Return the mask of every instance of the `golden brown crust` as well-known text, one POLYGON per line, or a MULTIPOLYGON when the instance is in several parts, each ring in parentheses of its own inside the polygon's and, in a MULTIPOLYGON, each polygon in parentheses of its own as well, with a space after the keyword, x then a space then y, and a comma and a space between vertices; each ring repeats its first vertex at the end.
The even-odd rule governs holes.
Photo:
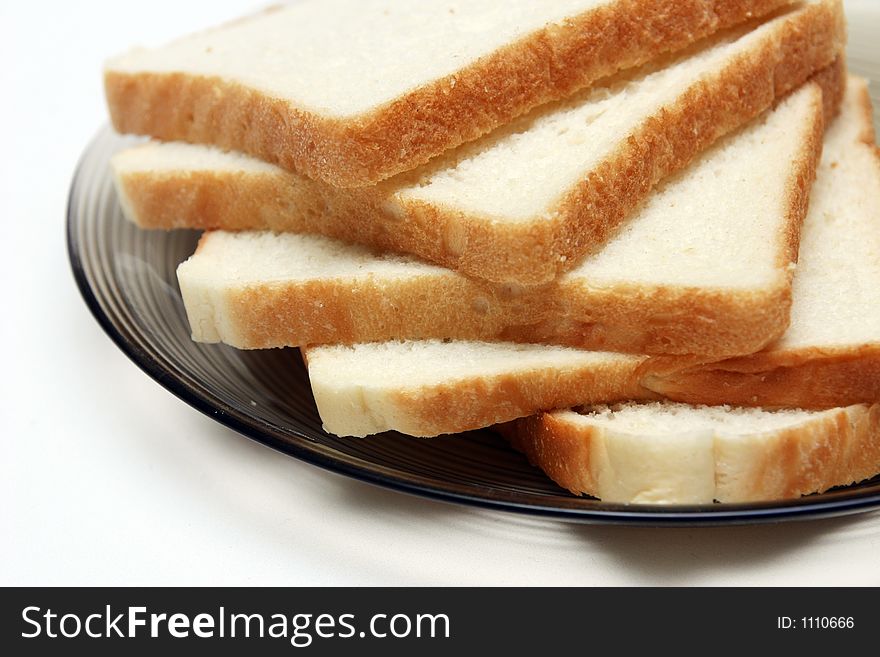
MULTIPOLYGON (((716 500, 722 502, 745 502, 776 499, 787 499, 865 480, 880 473, 880 404, 842 407, 797 425, 760 435, 760 444, 750 446, 745 457, 740 456, 735 466, 746 475, 727 479, 723 463, 716 462, 716 500)), ((558 484, 576 494, 597 495, 599 486, 591 459, 593 441, 602 439, 603 430, 595 426, 571 423, 556 413, 542 413, 497 427, 516 449, 524 453, 532 464, 540 468, 558 484)))
MULTIPOLYGON (((296 232, 315 232, 401 253, 411 253, 476 278, 501 283, 532 285, 549 283, 607 241, 625 218, 662 177, 682 168, 714 140, 758 115, 773 103, 776 92, 784 93, 804 81, 809 73, 831 63, 843 38, 834 1, 807 7, 791 17, 782 33, 798 33, 799 39, 777 39, 720 71, 711 84, 696 84, 684 97, 650 120, 610 158, 594 170, 556 208, 553 221, 544 218, 504 225, 451 208, 396 196, 400 183, 393 180, 374 187, 342 191, 301 177, 279 175, 263 195, 258 184, 238 199, 208 172, 198 172, 177 183, 191 192, 176 190, 172 180, 140 174, 126 186, 137 222, 144 227, 167 228, 186 226, 220 229, 266 229, 296 232), (779 64, 794 56, 806 64, 795 68, 779 64)), ((213 133, 223 134, 223 122, 234 124, 231 112, 212 113, 213 133)), ((171 122, 171 113, 144 109, 124 115, 158 115, 171 122)), ((826 75, 826 86, 833 87, 835 77, 826 75)))
POLYGON ((769 351, 712 364, 699 365, 679 372, 667 372, 661 375, 648 374, 643 383, 646 388, 670 400, 701 404, 727 404, 773 408, 824 409, 860 403, 873 403, 880 400, 880 343, 860 347, 826 348, 808 348, 796 350, 769 351))
POLYGON ((620 285, 604 289, 585 288, 575 285, 561 285, 559 293, 546 298, 552 305, 543 315, 543 320, 527 325, 509 325, 498 335, 497 339, 531 343, 555 343, 589 349, 653 355, 662 354, 678 355, 699 354, 706 359, 717 359, 720 353, 736 351, 743 355, 759 350, 783 334, 788 325, 792 291, 788 285, 780 284, 759 292, 675 287, 620 285))
MULTIPOLYGON (((862 114, 862 128, 858 136, 858 140, 867 145, 876 149, 877 147, 875 129, 873 118, 873 106, 866 80, 860 79, 858 93, 858 101, 862 114)), ((880 160, 880 151, 877 151, 878 162, 880 160)))
POLYGON ((445 384, 390 393, 390 400, 397 412, 397 417, 406 419, 406 426, 394 427, 404 432, 420 436, 432 436, 478 429, 530 415, 540 408, 562 407, 593 403, 610 403, 628 400, 648 400, 656 397, 639 385, 639 373, 643 365, 636 359, 626 363, 616 361, 607 365, 594 365, 534 372, 527 376, 512 374, 470 378, 445 384))
MULTIPOLYGON (((823 91, 823 103, 824 125, 829 126, 838 116, 848 89, 849 75, 846 56, 841 53, 831 65, 813 75, 811 81, 819 85, 823 91)), ((869 112, 870 110, 870 98, 869 100, 869 112)))
POLYGON ((780 286, 765 293, 732 294, 728 291, 644 288, 597 290, 584 290, 577 286, 561 286, 554 292, 539 290, 513 296, 504 289, 487 287, 453 274, 430 277, 430 284, 419 278, 395 280, 331 280, 292 285, 274 284, 253 285, 226 292, 223 316, 230 319, 234 336, 224 336, 224 342, 245 350, 314 344, 350 344, 390 340, 435 338, 557 344, 589 349, 644 354, 700 355, 703 361, 756 352, 783 333, 787 325, 791 291, 780 286))
MULTIPOLYGON (((140 227, 150 229, 172 229, 185 228, 202 230, 215 228, 222 221, 225 230, 236 231, 249 229, 256 221, 266 221, 277 214, 272 207, 284 202, 284 196, 290 192, 290 187, 283 185, 275 176, 257 175, 245 172, 200 170, 188 173, 183 181, 179 176, 143 171, 123 171, 117 179, 118 190, 130 208, 131 217, 140 227)), ((264 229, 273 229, 270 222, 264 229)))
POLYGON ((681 48, 720 29, 773 11, 792 0, 623 0, 581 14, 560 25, 546 27, 483 58, 455 74, 426 85, 364 116, 329 120, 223 79, 176 74, 125 73, 108 69, 105 74, 105 87, 112 120, 118 131, 152 135, 162 139, 214 144, 225 148, 240 150, 339 187, 363 186, 412 169, 445 150, 478 137, 541 104, 564 97, 606 75, 644 63, 662 53, 681 48))
POLYGON ((793 265, 798 261, 801 230, 808 211, 811 192, 823 151, 823 143, 825 128, 839 111, 845 94, 847 73, 845 57, 841 56, 832 64, 813 76, 810 80, 821 88, 822 120, 814 122, 811 126, 812 130, 805 138, 797 166, 793 168, 787 187, 789 193, 788 220, 785 225, 786 232, 783 250, 778 254, 777 265, 787 269, 786 289, 790 290, 795 269, 793 265))
POLYGON ((547 476, 560 486, 577 495, 597 495, 600 485, 594 475, 594 467, 592 463, 592 442, 600 438, 600 428, 579 426, 559 420, 557 413, 540 413, 533 416, 496 426, 495 430, 506 438, 514 448, 523 453, 532 465, 544 471, 547 476))
POLYGON ((274 285, 255 285, 228 293, 227 312, 233 321, 236 338, 229 343, 239 348, 254 349, 315 344, 349 344, 397 339, 423 339, 439 337, 456 337, 460 339, 477 339, 479 335, 496 331, 510 317, 510 309, 497 306, 491 308, 482 290, 463 277, 446 276, 433 279, 429 287, 418 279, 392 280, 377 283, 372 280, 327 280, 292 286, 274 285))

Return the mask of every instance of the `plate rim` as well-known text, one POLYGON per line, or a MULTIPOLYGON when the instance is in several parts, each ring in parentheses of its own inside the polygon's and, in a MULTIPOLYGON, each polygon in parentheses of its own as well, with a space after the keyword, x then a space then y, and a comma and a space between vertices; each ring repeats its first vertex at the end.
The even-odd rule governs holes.
POLYGON ((106 123, 91 138, 77 161, 68 192, 65 225, 67 255, 75 283, 91 314, 117 348, 154 381, 185 403, 213 420, 255 442, 322 469, 389 490, 438 501, 522 515, 589 524, 612 524, 630 526, 707 526, 772 523, 787 520, 806 520, 866 512, 880 507, 880 491, 859 494, 858 489, 847 495, 842 487, 838 499, 822 500, 815 496, 755 503, 696 505, 628 505, 596 501, 602 508, 571 507, 514 501, 492 496, 481 496, 414 482, 363 467, 309 448, 310 439, 294 428, 288 429, 307 444, 298 444, 274 435, 254 419, 191 386, 173 371, 168 369, 148 350, 140 348, 103 306, 84 265, 75 230, 80 220, 73 206, 85 162, 106 135, 116 135, 106 123))

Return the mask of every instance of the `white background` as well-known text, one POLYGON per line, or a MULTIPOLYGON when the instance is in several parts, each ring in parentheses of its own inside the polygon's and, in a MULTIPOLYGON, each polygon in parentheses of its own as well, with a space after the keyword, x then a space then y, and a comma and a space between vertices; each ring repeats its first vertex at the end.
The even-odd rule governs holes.
MULTIPOLYGON (((76 161, 93 133, 106 121, 101 84, 102 59, 138 43, 151 45, 261 6, 248 0, 205 2, 152 0, 136 2, 3 2, 0 6, 2 173, 2 342, 3 346, 0 505, 0 584, 181 585, 211 584, 318 585, 408 584, 880 584, 880 514, 774 526, 686 529, 646 529, 568 525, 436 503, 380 489, 319 470, 241 438, 177 400, 128 361, 104 335, 83 304, 70 275, 64 241, 65 198, 76 161)), ((848 1, 850 14, 880 5, 876 0, 848 1)), ((863 19, 853 22, 852 31, 871 29, 863 19)), ((870 42, 880 38, 875 20, 870 42)))

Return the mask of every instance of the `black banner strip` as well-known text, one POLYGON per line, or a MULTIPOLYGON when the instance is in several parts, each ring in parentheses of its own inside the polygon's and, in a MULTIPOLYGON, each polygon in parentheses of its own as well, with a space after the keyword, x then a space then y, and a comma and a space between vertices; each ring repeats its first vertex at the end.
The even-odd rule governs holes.
POLYGON ((379 650, 384 655, 448 655, 459 650, 489 650, 491 654, 547 654, 574 650, 586 654, 610 648, 623 655, 637 649, 674 650, 679 654, 780 649, 814 652, 877 646, 878 612, 872 589, 353 589, 244 589, 51 589, 5 589, 0 609, 5 654, 53 654, 72 649, 87 649, 91 655, 146 654, 191 654, 193 649, 208 649, 213 654, 309 654, 314 655, 369 654, 379 650))

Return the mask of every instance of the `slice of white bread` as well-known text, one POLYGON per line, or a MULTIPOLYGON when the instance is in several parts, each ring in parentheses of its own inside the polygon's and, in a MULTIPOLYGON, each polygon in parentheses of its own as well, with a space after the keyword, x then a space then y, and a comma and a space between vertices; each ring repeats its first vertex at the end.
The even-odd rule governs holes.
POLYGON ((586 364, 582 377, 554 378, 553 365, 521 367, 516 364, 531 348, 542 354, 544 347, 520 347, 510 355, 508 371, 495 369, 490 376, 463 370, 461 375, 448 374, 450 368, 479 359, 484 349, 496 348, 481 342, 467 345, 434 343, 423 347, 410 343, 345 347, 317 347, 305 350, 310 365, 328 354, 332 366, 309 368, 313 391, 326 429, 339 435, 364 435, 402 427, 413 436, 429 436, 483 427, 507 413, 511 421, 520 413, 574 405, 660 397, 658 391, 700 402, 723 403, 727 397, 739 404, 819 409, 880 401, 880 378, 877 365, 880 342, 880 304, 874 301, 880 289, 880 231, 880 160, 871 138, 871 114, 865 81, 851 77, 841 114, 830 130, 816 184, 831 193, 833 213, 821 198, 812 204, 803 232, 804 249, 795 282, 803 275, 806 283, 795 283, 794 306, 801 308, 794 317, 790 335, 765 352, 733 361, 742 378, 715 365, 694 369, 697 363, 680 358, 645 358, 604 355, 599 385, 586 364), (388 369, 417 369, 426 374, 437 371, 435 379, 417 378, 410 383, 386 379, 388 369), (566 400, 582 395, 585 401, 567 405, 538 395, 545 380, 560 381, 553 393, 566 400), (451 412, 459 389, 466 394, 467 416, 451 412), (361 368, 379 350, 388 367, 361 368), (852 239, 840 236, 836 223, 852 234, 852 239), (370 412, 381 399, 381 415, 370 412))
POLYGON ((771 411, 728 407, 691 406, 669 402, 657 402, 544 413, 497 428, 502 434, 559 485, 575 493, 591 495, 608 502, 644 504, 693 504, 717 502, 735 503, 792 498, 868 479, 880 472, 880 404, 851 406, 822 411, 785 410, 771 411))
POLYGON ((792 0, 556 0, 552 2, 477 0, 311 0, 278 7, 155 49, 136 49, 107 63, 104 81, 112 119, 118 130, 211 144, 247 152, 338 186, 365 185, 415 167, 447 149, 476 138, 540 104, 566 96, 600 78, 647 61, 661 53, 683 47, 718 30, 777 9, 792 0))
POLYGON ((510 343, 411 341, 364 344, 353 347, 330 345, 303 350, 316 403, 326 431, 340 436, 365 436, 393 429, 414 436, 430 436, 487 426, 532 414, 538 409, 583 404, 585 397, 596 403, 637 398, 645 394, 640 384, 647 357, 538 345, 519 345, 510 343))
POLYGON ((153 145, 118 156, 114 161, 121 197, 130 217, 141 226, 273 230, 315 233, 361 243, 385 251, 410 253, 478 279, 526 285, 547 284, 600 248, 664 177, 684 167, 715 140, 752 119, 837 56, 846 37, 840 0, 810 0, 757 27, 742 27, 717 36, 682 55, 606 80, 570 99, 542 107, 482 139, 452 151, 425 166, 377 186, 345 191, 247 161, 243 156, 193 147, 153 145))
POLYGON ((659 377, 648 377, 643 384, 664 397, 686 402, 714 404, 727 403, 750 406, 819 408, 880 401, 880 160, 875 142, 870 99, 866 80, 851 77, 841 118, 833 123, 826 134, 825 148, 802 232, 799 262, 794 280, 790 327, 780 340, 759 353, 659 377))
MULTIPOLYGON (((796 258, 798 236, 821 147, 824 91, 810 83, 752 124, 710 148, 692 167, 666 181, 630 221, 599 253, 549 287, 514 290, 481 284, 455 272, 402 257, 373 254, 365 248, 314 235, 212 232, 204 235, 195 254, 178 268, 178 278, 194 339, 207 342, 221 341, 242 349, 429 338, 547 343, 635 353, 699 354, 717 359, 754 352, 780 336, 787 326, 791 295, 792 264, 796 258)), ((843 75, 822 75, 829 98, 839 101, 843 75)))

